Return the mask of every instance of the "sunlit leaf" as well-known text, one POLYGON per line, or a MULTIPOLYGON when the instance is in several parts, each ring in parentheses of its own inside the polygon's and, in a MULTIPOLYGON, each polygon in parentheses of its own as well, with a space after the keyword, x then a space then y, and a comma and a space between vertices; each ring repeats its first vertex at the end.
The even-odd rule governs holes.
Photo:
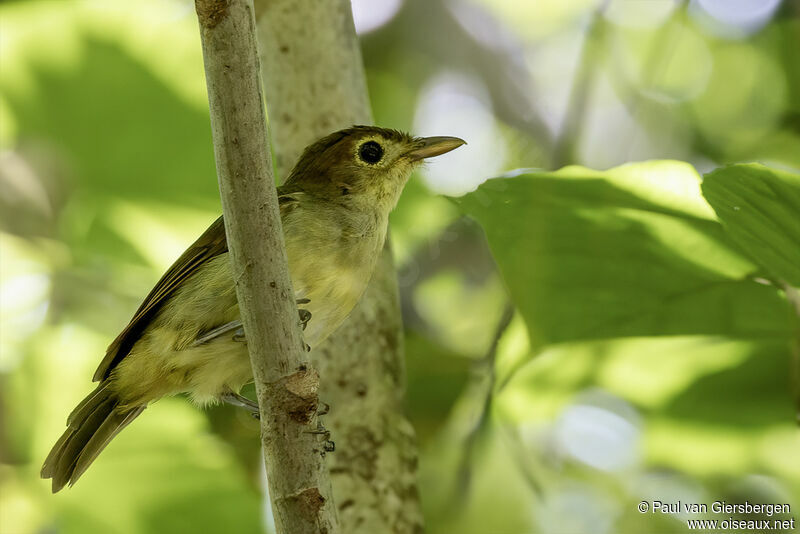
POLYGON ((752 280, 758 269, 724 231, 700 193, 700 178, 691 166, 678 162, 662 161, 628 165, 602 172, 573 166, 554 172, 524 172, 516 176, 490 180, 476 191, 456 200, 464 212, 481 222, 512 298, 526 319, 533 347, 555 342, 617 337, 677 335, 718 335, 744 337, 787 336, 790 328, 786 306, 776 289, 752 280))
POLYGON ((740 164, 718 169, 706 175, 702 187, 703 193, 732 237, 749 255, 772 275, 795 286, 800 286, 800 175, 769 168, 758 164, 740 164))
MULTIPOLYGON (((722 472, 779 471, 762 466, 753 454, 762 454, 761 438, 793 426, 791 386, 787 377, 792 318, 778 288, 756 281, 764 268, 753 262, 724 228, 700 192, 701 177, 688 164, 661 161, 629 165, 603 172, 573 166, 551 173, 528 171, 490 181, 456 202, 482 225, 511 297, 524 317, 537 358, 503 367, 507 385, 497 393, 496 406, 504 420, 539 430, 543 440, 559 438, 559 450, 579 464, 583 459, 569 452, 576 446, 563 431, 564 414, 581 402, 603 414, 608 407, 590 402, 592 391, 612 396, 648 421, 636 443, 644 447, 642 459, 652 465, 672 466, 699 476, 722 472), (713 447, 721 439, 683 439, 680 431, 705 428, 707 436, 724 435, 727 447, 714 462, 713 447), (687 462, 695 456, 704 457, 704 462, 687 462), (674 434, 660 432, 668 426, 674 434)), ((593 455, 613 455, 618 441, 605 426, 606 443, 593 442, 593 455)), ((581 428, 598 430, 590 417, 581 428)))

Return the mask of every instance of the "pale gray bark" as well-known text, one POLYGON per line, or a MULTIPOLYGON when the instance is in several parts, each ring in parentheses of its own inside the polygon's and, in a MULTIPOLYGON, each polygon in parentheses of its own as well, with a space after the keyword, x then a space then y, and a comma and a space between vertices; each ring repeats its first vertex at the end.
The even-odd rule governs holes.
POLYGON ((229 248, 239 304, 253 370, 261 417, 261 435, 276 527, 279 534, 336 533, 338 526, 321 439, 314 433, 318 403, 319 374, 309 365, 298 322, 298 315, 289 275, 276 191, 273 180, 260 80, 252 0, 196 0, 208 89, 214 149, 229 248))
POLYGON ((259 44, 262 56, 262 79, 265 90, 278 177, 285 178, 305 147, 326 134, 356 124, 372 124, 372 119, 360 51, 354 28, 349 0, 256 0, 257 27, 259 44))
MULTIPOLYGON (((353 534, 412 533, 422 531, 422 520, 416 484, 417 452, 413 429, 404 416, 402 406, 405 384, 401 321, 396 276, 388 244, 365 295, 343 326, 327 341, 311 354, 322 375, 321 398, 332 406, 324 421, 336 444, 336 452, 331 455, 331 477, 343 532, 353 534)), ((258 35, 262 58, 262 77, 265 90, 274 150, 279 176, 285 177, 305 147, 330 132, 356 124, 372 124, 362 60, 348 0, 256 0, 258 35)))

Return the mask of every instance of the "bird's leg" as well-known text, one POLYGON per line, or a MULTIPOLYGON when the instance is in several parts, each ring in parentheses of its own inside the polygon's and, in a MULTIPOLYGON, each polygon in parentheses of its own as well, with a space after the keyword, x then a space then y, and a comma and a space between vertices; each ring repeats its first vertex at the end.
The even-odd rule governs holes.
POLYGON ((259 405, 255 402, 243 396, 233 392, 226 392, 219 397, 224 402, 231 405, 243 408, 249 412, 254 418, 259 419, 260 417, 260 412, 259 405))
MULTIPOLYGON (((300 326, 304 331, 311 318, 312 314, 306 309, 299 308, 298 312, 300 320, 300 326)), ((238 321, 239 325, 234 332, 233 340, 237 342, 246 342, 244 331, 240 321, 238 321)), ((297 304, 306 304, 310 302, 311 299, 303 298, 295 300, 297 304)), ((311 349, 307 346, 306 346, 307 350, 311 349)), ((208 337, 208 333, 207 335, 203 337, 208 337)))
POLYGON ((241 320, 237 319, 213 329, 199 337, 191 344, 191 347, 196 347, 206 343, 235 329, 234 340, 241 329, 243 333, 241 320))

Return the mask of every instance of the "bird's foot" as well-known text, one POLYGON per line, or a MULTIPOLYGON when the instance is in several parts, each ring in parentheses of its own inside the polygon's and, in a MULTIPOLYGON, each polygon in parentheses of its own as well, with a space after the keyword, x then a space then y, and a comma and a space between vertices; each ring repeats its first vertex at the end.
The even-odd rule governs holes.
MULTIPOLYGON (((234 329, 233 341, 238 342, 246 342, 245 334, 240 320, 238 320, 213 330, 201 338, 195 341, 194 345, 206 342, 212 338, 234 329)), ((301 330, 305 330, 308 323, 313 315, 307 309, 298 308, 301 330)), ((295 300, 297 304, 306 304, 310 302, 310 299, 304 298, 295 300)), ((310 347, 306 346, 306 350, 310 352, 310 347)))
POLYGON ((331 434, 329 430, 328 431, 318 420, 316 429, 312 431, 307 431, 307 433, 323 436, 322 449, 321 453, 323 456, 327 453, 335 451, 335 444, 330 438, 331 434))
POLYGON ((249 412, 255 419, 260 419, 260 411, 259 406, 256 402, 234 392, 228 392, 221 395, 220 399, 225 403, 238 407, 243 408, 249 412))
POLYGON ((330 439, 331 435, 330 431, 326 429, 318 418, 329 413, 330 409, 330 405, 320 401, 317 411, 317 416, 318 416, 316 429, 311 431, 306 431, 309 433, 322 436, 323 438, 321 455, 322 453, 323 457, 326 453, 334 452, 335 448, 335 443, 330 439))

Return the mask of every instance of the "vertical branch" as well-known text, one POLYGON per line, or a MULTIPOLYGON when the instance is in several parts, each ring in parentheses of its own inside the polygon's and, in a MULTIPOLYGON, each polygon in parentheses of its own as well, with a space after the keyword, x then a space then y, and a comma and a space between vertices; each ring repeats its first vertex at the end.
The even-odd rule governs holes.
POLYGON ((252 0, 195 0, 199 21, 209 99, 214 149, 229 248, 239 304, 253 370, 261 417, 261 434, 276 525, 279 534, 329 533, 337 531, 336 511, 331 499, 329 481, 319 440, 310 431, 317 412, 319 376, 307 363, 287 262, 276 192, 272 175, 259 71, 252 0))
MULTIPOLYGON (((423 530, 416 482, 417 449, 413 429, 403 414, 405 377, 397 280, 388 243, 363 298, 342 327, 322 346, 312 352, 312 358, 322 373, 321 398, 332 406, 325 421, 336 443, 336 452, 331 455, 331 477, 343 531, 354 534, 413 533, 423 530)), ((320 137, 340 128, 372 122, 362 61, 348 0, 256 0, 258 34, 262 60, 262 77, 268 104, 274 151, 279 175, 285 177, 304 147, 320 137)))
POLYGON ((333 131, 357 124, 372 124, 372 119, 363 65, 348 0, 256 0, 258 39, 262 55, 261 73, 266 95, 276 163, 279 178, 285 178, 305 147, 333 131))

